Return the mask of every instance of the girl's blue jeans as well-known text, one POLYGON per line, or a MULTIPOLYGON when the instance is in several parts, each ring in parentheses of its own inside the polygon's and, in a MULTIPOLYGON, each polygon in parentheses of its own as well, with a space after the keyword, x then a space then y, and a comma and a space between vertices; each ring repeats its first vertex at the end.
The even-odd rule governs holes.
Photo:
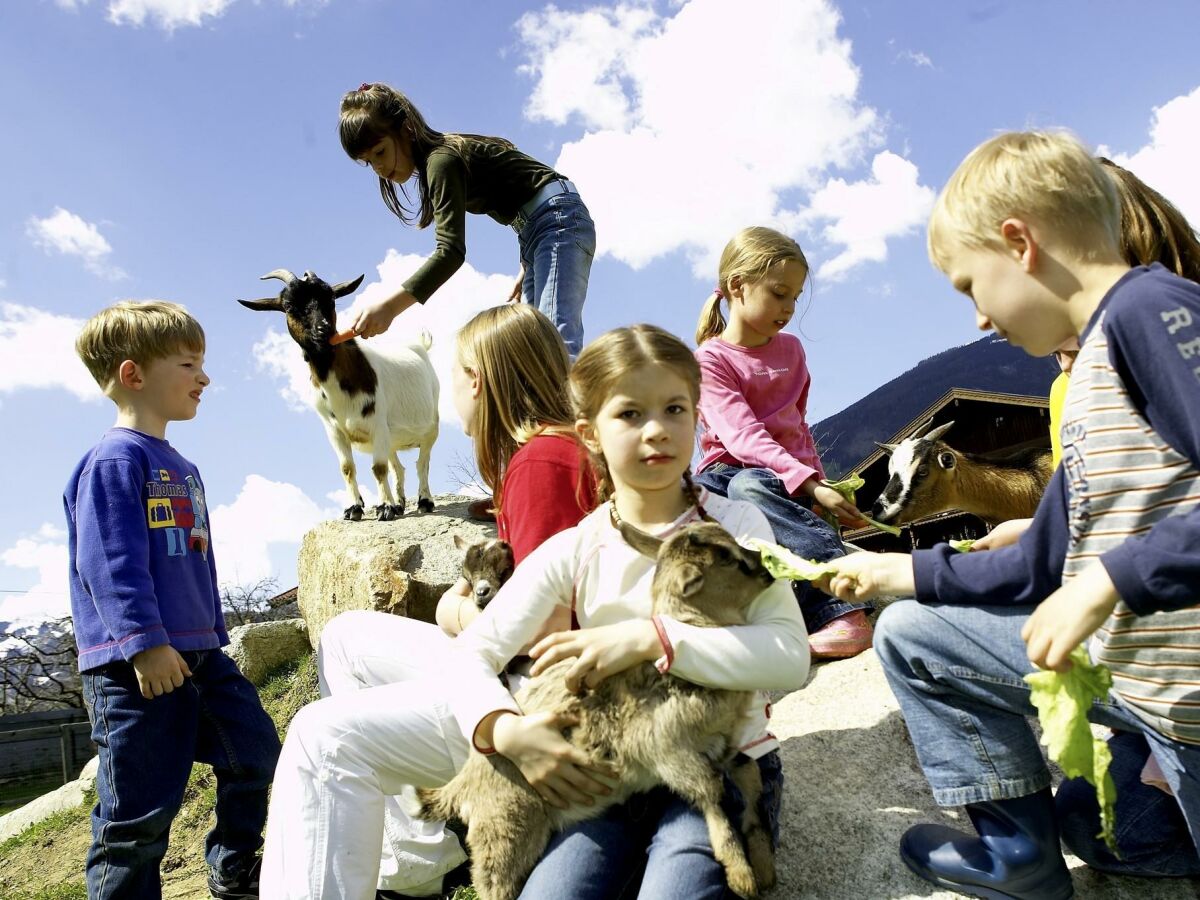
MULTIPOLYGON (((846 551, 835 529, 813 512, 808 497, 791 497, 782 481, 772 470, 764 468, 743 468, 723 463, 715 463, 693 478, 695 483, 718 495, 751 503, 765 515, 772 529, 776 543, 804 558, 819 562, 844 556, 846 551)), ((870 604, 851 604, 832 597, 812 588, 808 581, 795 581, 793 587, 808 631, 811 635, 832 620, 857 609, 868 609, 870 604)))
POLYGON ((534 305, 552 321, 563 338, 572 360, 578 355, 583 345, 583 326, 582 315, 591 267, 596 247, 595 228, 587 208, 577 193, 562 193, 549 198, 537 208, 518 233, 521 261, 523 266, 522 301, 534 305))
MULTIPOLYGON (((544 855, 526 883, 519 900, 634 900, 736 900, 727 887, 724 870, 714 856, 703 814, 665 788, 658 788, 607 810, 602 816, 576 824, 553 837, 544 855)), ((758 759, 764 789, 758 809, 777 846, 783 783, 782 764, 777 750, 758 759)), ((727 777, 723 807, 733 823, 739 822, 745 799, 727 777)))
POLYGON ((166 850, 171 823, 182 803, 194 760, 210 764, 216 776, 216 822, 206 839, 206 860, 223 882, 233 881, 252 864, 261 843, 267 808, 267 794, 281 746, 274 725, 262 707, 255 688, 221 650, 181 652, 192 674, 180 688, 147 701, 141 694, 132 664, 116 662, 82 673, 84 696, 92 722, 92 740, 98 745, 100 758, 96 784, 98 801, 92 813, 93 843, 87 858, 85 874, 89 900, 158 900, 161 896, 160 864, 166 850))
MULTIPOLYGON (((876 624, 874 645, 889 682, 900 704, 918 758, 938 804, 948 806, 1007 799, 1031 794, 1051 785, 1050 774, 1028 719, 1036 714, 1023 676, 1033 670, 1019 631, 1033 609, 1027 606, 963 606, 902 600, 886 608, 876 624)), ((1089 864, 1123 874, 1160 875, 1200 874, 1200 747, 1170 740, 1142 721, 1111 697, 1092 706, 1088 720, 1123 732, 1110 741, 1117 792, 1116 833, 1123 860, 1114 859, 1093 836, 1100 830, 1093 791, 1069 780, 1059 789, 1058 810, 1064 841, 1089 864), (1153 752, 1175 797, 1140 783, 1141 767, 1153 752)))

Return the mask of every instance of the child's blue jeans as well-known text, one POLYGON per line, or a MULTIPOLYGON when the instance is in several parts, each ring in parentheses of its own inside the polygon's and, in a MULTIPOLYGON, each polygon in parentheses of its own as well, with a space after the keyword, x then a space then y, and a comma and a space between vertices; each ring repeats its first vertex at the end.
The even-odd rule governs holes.
POLYGON ((587 208, 577 193, 562 193, 548 199, 535 210, 518 234, 521 259, 524 270, 521 301, 534 305, 552 321, 563 338, 571 359, 577 357, 583 345, 583 326, 582 315, 591 267, 596 247, 595 228, 587 208))
POLYGON ((132 664, 119 661, 82 673, 84 696, 92 722, 92 740, 99 746, 98 801, 92 813, 93 843, 87 858, 86 877, 89 900, 158 900, 161 896, 160 863, 166 851, 171 823, 181 805, 194 760, 210 764, 216 776, 216 823, 206 840, 206 860, 223 881, 232 881, 251 864, 262 843, 268 791, 281 746, 274 725, 262 707, 254 687, 221 650, 181 652, 193 675, 171 693, 148 700, 141 695, 132 664))
MULTIPOLYGON (((743 468, 723 463, 716 463, 694 476, 694 482, 713 493, 735 500, 747 501, 763 512, 772 528, 776 543, 804 558, 819 562, 844 556, 846 551, 836 530, 813 512, 808 497, 791 497, 782 481, 772 470, 764 468, 743 468)), ((870 604, 852 604, 839 600, 812 588, 808 581, 795 581, 793 587, 808 631, 811 635, 832 620, 857 609, 869 609, 870 604)))
MULTIPOLYGON (((1024 675, 1034 670, 1019 632, 1033 609, 1027 606, 973 607, 902 600, 886 608, 876 624, 874 645, 891 687, 900 704, 918 758, 939 805, 950 806, 1025 796, 1050 786, 1050 774, 1027 717, 1036 716, 1024 675)), ((1094 703, 1089 720, 1142 737, 1159 764, 1173 792, 1179 816, 1163 817, 1158 789, 1142 790, 1123 744, 1115 745, 1113 774, 1128 786, 1117 783, 1117 836, 1126 864, 1106 868, 1128 874, 1193 874, 1196 870, 1196 851, 1200 846, 1200 747, 1174 742, 1147 725, 1111 697, 1094 703)), ((1088 862, 1088 848, 1075 840, 1083 829, 1096 830, 1083 798, 1065 798, 1059 806, 1063 836, 1088 862)))
MULTIPOLYGON (((735 900, 735 895, 727 888, 724 868, 716 861, 703 814, 665 788, 659 788, 607 810, 602 816, 572 826, 553 837, 544 855, 526 883, 519 900, 634 900, 735 900)), ((764 788, 758 809, 777 846, 783 782, 779 751, 772 751, 758 760, 764 788)), ((745 806, 740 792, 727 777, 723 806, 731 821, 737 823, 745 806)))

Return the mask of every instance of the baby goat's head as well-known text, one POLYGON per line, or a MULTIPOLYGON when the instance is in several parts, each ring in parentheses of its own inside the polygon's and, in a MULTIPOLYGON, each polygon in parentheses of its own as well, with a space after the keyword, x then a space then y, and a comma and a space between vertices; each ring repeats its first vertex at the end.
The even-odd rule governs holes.
POLYGON ((641 553, 658 560, 652 583, 654 614, 665 614, 683 622, 707 627, 745 624, 747 607, 774 579, 763 565, 759 552, 742 547, 720 524, 705 522, 686 526, 664 541, 621 522, 620 530, 624 540, 641 553))
POLYGON ((907 522, 946 508, 941 495, 946 484, 946 475, 954 470, 958 462, 957 452, 939 440, 955 423, 949 422, 931 430, 932 418, 913 435, 896 444, 877 444, 889 453, 889 480, 872 507, 871 517, 885 524, 900 521, 907 522))
POLYGON ((462 577, 468 581, 477 607, 481 610, 491 601, 501 586, 512 574, 514 567, 514 557, 511 545, 505 541, 497 539, 487 539, 470 545, 460 535, 454 534, 454 543, 457 549, 466 550, 462 568, 462 577))
POLYGON ((278 296, 256 300, 238 300, 242 305, 254 310, 262 311, 271 310, 285 313, 289 332, 299 345, 308 349, 322 348, 329 345, 329 340, 336 332, 336 299, 355 292, 364 276, 332 286, 308 270, 300 277, 285 269, 276 269, 261 277, 261 280, 276 279, 283 281, 284 285, 278 296))

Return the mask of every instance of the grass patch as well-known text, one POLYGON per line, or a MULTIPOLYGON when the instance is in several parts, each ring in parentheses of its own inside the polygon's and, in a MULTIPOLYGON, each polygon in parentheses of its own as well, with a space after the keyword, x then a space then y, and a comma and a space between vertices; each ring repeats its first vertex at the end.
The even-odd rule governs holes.
POLYGON ((0 857, 4 857, 14 849, 27 845, 44 841, 80 823, 89 821, 91 810, 97 801, 94 789, 86 792, 82 803, 76 808, 56 812, 40 822, 35 823, 25 830, 0 844, 0 857))
POLYGON ((457 888, 455 892, 449 900, 478 900, 478 895, 473 887, 468 887, 457 888))
POLYGON ((48 887, 35 892, 22 892, 8 895, 7 900, 87 900, 87 893, 85 884, 82 880, 77 882, 71 882, 48 887))

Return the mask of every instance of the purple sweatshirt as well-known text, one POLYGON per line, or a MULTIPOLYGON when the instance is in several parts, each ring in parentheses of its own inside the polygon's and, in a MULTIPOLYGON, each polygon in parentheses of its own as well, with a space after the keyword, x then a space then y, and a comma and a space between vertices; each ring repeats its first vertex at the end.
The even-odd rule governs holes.
POLYGON ((68 533, 70 595, 81 672, 118 660, 128 660, 141 651, 166 643, 178 650, 214 649, 228 643, 210 542, 203 486, 197 469, 166 442, 129 428, 112 427, 76 467, 63 494, 68 533))
POLYGON ((694 353, 702 371, 700 415, 703 430, 700 439, 701 458, 697 472, 719 462, 745 467, 770 469, 780 477, 789 492, 794 493, 810 476, 825 477, 805 416, 811 380, 802 344, 796 336, 782 332, 761 348, 744 348, 715 337, 704 342, 694 353))

